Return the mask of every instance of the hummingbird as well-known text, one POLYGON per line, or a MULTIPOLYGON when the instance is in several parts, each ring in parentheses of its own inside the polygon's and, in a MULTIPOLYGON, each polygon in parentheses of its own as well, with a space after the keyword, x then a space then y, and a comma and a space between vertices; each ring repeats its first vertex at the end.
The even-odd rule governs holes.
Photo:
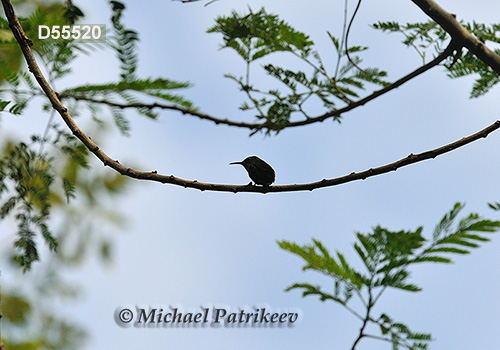
POLYGON ((273 168, 267 163, 261 159, 256 156, 250 156, 239 162, 233 162, 229 165, 239 164, 243 166, 248 173, 249 176, 254 183, 258 185, 267 186, 271 185, 275 180, 275 172, 273 168))

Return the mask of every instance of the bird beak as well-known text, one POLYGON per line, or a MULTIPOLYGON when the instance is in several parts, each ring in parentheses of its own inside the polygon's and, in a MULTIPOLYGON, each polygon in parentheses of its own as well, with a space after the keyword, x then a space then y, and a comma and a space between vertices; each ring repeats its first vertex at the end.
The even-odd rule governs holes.
POLYGON ((240 164, 241 166, 242 162, 232 162, 230 163, 229 164, 229 165, 240 164))

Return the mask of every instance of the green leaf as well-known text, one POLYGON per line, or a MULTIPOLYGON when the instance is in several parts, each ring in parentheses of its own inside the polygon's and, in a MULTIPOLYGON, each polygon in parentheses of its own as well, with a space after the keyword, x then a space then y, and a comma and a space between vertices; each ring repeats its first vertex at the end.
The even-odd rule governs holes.
POLYGON ((297 31, 276 15, 268 14, 264 8, 262 8, 255 14, 250 8, 248 14, 240 14, 234 11, 227 17, 223 16, 216 18, 216 24, 207 30, 208 33, 222 33, 224 43, 221 48, 231 48, 236 51, 241 58, 247 62, 252 62, 275 52, 284 51, 294 52, 301 57, 307 57, 311 50, 313 43, 308 36, 301 32, 297 31))
POLYGON ((494 203, 488 203, 488 206, 492 209, 498 211, 500 210, 500 202, 496 202, 494 203))
POLYGON ((0 218, 3 219, 14 209, 19 199, 18 197, 12 196, 1 206, 0 211, 0 218))
POLYGON ((5 107, 12 101, 5 101, 0 99, 0 111, 1 111, 5 110, 5 107))
POLYGON ((136 79, 135 72, 137 69, 137 65, 138 59, 137 54, 136 43, 139 39, 138 33, 136 31, 126 28, 122 21, 122 14, 125 9, 125 5, 123 3, 116 1, 110 1, 110 3, 113 13, 111 18, 114 35, 114 41, 111 47, 115 49, 117 56, 121 63, 120 68, 121 71, 120 76, 122 81, 130 81, 136 79))
POLYGON ((31 306, 29 301, 17 295, 2 294, 2 316, 5 317, 4 321, 8 321, 14 324, 25 324, 31 312, 31 306))
POLYGON ((340 43, 338 39, 332 35, 328 30, 327 33, 335 48, 337 52, 341 52, 343 50, 340 47, 340 43))
POLYGON ((411 263, 433 262, 438 263, 452 263, 453 261, 451 259, 439 256, 436 256, 422 255, 411 260, 411 263))
POLYGON ((442 262, 449 263, 451 260, 442 256, 436 256, 435 253, 461 254, 461 255, 470 253, 470 249, 465 248, 478 248, 482 242, 486 242, 491 239, 478 233, 490 233, 498 231, 500 227, 500 221, 495 221, 482 219, 479 215, 474 213, 460 220, 455 229, 452 228, 458 214, 464 205, 460 203, 456 203, 453 209, 447 214, 443 218, 434 231, 432 245, 422 252, 421 256, 429 260, 429 253, 434 259, 441 258, 442 262))
MULTIPOLYGON (((403 34, 404 38, 403 43, 407 46, 415 48, 420 56, 425 59, 427 50, 431 49, 436 53, 442 52, 445 46, 449 43, 450 37, 442 28, 432 21, 413 23, 402 25, 396 22, 379 22, 372 25, 375 29, 392 32, 399 32, 403 34)), ((446 65, 449 77, 454 78, 462 77, 470 75, 474 75, 478 76, 473 85, 470 95, 471 98, 476 98, 485 94, 500 81, 500 76, 492 69, 481 60, 476 57, 469 51, 465 50, 461 50, 457 56, 450 56, 446 65)), ((498 33, 499 24, 495 24, 487 25, 475 22, 471 23, 467 23, 461 22, 465 29, 485 44, 488 41, 498 44, 500 40, 498 33)), ((496 49, 495 52, 499 54, 500 50, 496 49)))
POLYGON ((467 250, 451 247, 442 246, 438 248, 434 248, 428 249, 426 250, 426 254, 431 253, 442 252, 460 254, 467 254, 471 253, 467 250))
POLYGON ((464 207, 464 204, 457 202, 454 206, 452 210, 444 216, 440 222, 436 227, 433 234, 433 239, 437 239, 440 236, 447 233, 450 229, 451 225, 453 224, 454 220, 459 213, 464 207))
POLYGON ((266 56, 274 52, 285 51, 295 52, 300 56, 307 57, 311 50, 313 43, 306 34, 296 30, 276 15, 268 14, 264 8, 262 8, 255 14, 250 8, 248 14, 240 14, 234 11, 227 17, 223 16, 216 18, 216 24, 207 30, 208 33, 219 33, 223 35, 223 43, 222 48, 233 48, 245 61, 250 62, 266 56))
POLYGON ((48 227, 45 223, 46 222, 41 222, 37 225, 39 226, 42 233, 42 235, 45 241, 49 247, 52 251, 57 251, 58 243, 58 242, 52 235, 48 227))
POLYGON ((113 107, 111 109, 113 117, 115 124, 122 135, 126 136, 130 136, 130 128, 128 120, 125 118, 122 112, 119 108, 113 107))
POLYGON ((418 292, 422 290, 423 289, 414 284, 404 284, 400 283, 402 284, 395 284, 391 287, 398 289, 404 290, 412 292, 418 292))

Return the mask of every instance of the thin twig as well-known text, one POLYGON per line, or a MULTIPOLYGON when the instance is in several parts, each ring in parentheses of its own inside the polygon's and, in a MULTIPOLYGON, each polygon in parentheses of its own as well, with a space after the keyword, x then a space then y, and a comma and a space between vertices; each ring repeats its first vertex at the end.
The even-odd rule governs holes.
POLYGON ((456 43, 452 41, 443 52, 428 63, 418 68, 405 76, 381 89, 373 92, 373 93, 365 97, 342 108, 331 111, 317 117, 313 117, 306 120, 302 120, 288 123, 287 127, 292 127, 301 126, 317 122, 321 122, 332 117, 337 117, 344 113, 352 110, 365 104, 394 89, 399 87, 405 83, 432 68, 438 65, 453 53, 457 48, 456 43))
POLYGON ((353 14, 349 23, 345 37, 345 50, 346 56, 351 64, 359 70, 364 73, 366 72, 356 64, 351 58, 349 54, 348 43, 348 38, 351 28, 352 25, 356 15, 360 7, 362 0, 358 0, 358 3, 353 14))
MULTIPOLYGON (((399 87, 405 83, 432 68, 438 65, 451 55, 455 50, 459 50, 455 42, 452 41, 443 52, 428 63, 420 67, 403 77, 381 89, 376 91, 365 97, 342 108, 331 111, 315 117, 309 117, 305 119, 291 122, 287 124, 284 128, 303 126, 323 121, 332 117, 337 117, 344 113, 352 110, 365 104, 390 91, 399 87)), ((104 104, 124 109, 131 108, 147 108, 149 109, 158 108, 166 110, 172 110, 180 112, 184 114, 193 116, 219 124, 243 128, 247 128, 251 130, 263 130, 271 127, 268 122, 260 123, 256 123, 240 122, 228 119, 219 118, 205 113, 196 111, 182 106, 158 103, 120 103, 107 100, 98 99, 61 92, 60 99, 69 98, 85 101, 104 104)))
POLYGON ((348 4, 348 0, 345 0, 344 9, 343 23, 342 30, 340 46, 338 50, 338 54, 336 66, 335 71, 334 79, 337 80, 342 56, 342 50, 344 46, 345 37, 347 25, 348 4))
POLYGON ((365 335, 365 333, 364 332, 368 323, 371 318, 370 316, 371 310, 374 305, 373 299, 372 298, 371 283, 373 279, 373 274, 368 287, 368 299, 366 307, 366 314, 359 332, 358 336, 354 342, 351 348, 351 350, 355 350, 357 345, 365 335))

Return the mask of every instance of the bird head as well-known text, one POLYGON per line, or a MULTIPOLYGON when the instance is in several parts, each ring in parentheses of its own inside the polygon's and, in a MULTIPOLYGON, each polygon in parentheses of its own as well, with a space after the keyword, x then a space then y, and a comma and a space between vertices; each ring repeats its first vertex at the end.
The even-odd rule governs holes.
POLYGON ((248 169, 248 166, 253 162, 261 160, 258 157, 254 156, 250 156, 239 162, 232 162, 228 164, 233 165, 237 164, 240 165, 241 165, 247 169, 248 169))

